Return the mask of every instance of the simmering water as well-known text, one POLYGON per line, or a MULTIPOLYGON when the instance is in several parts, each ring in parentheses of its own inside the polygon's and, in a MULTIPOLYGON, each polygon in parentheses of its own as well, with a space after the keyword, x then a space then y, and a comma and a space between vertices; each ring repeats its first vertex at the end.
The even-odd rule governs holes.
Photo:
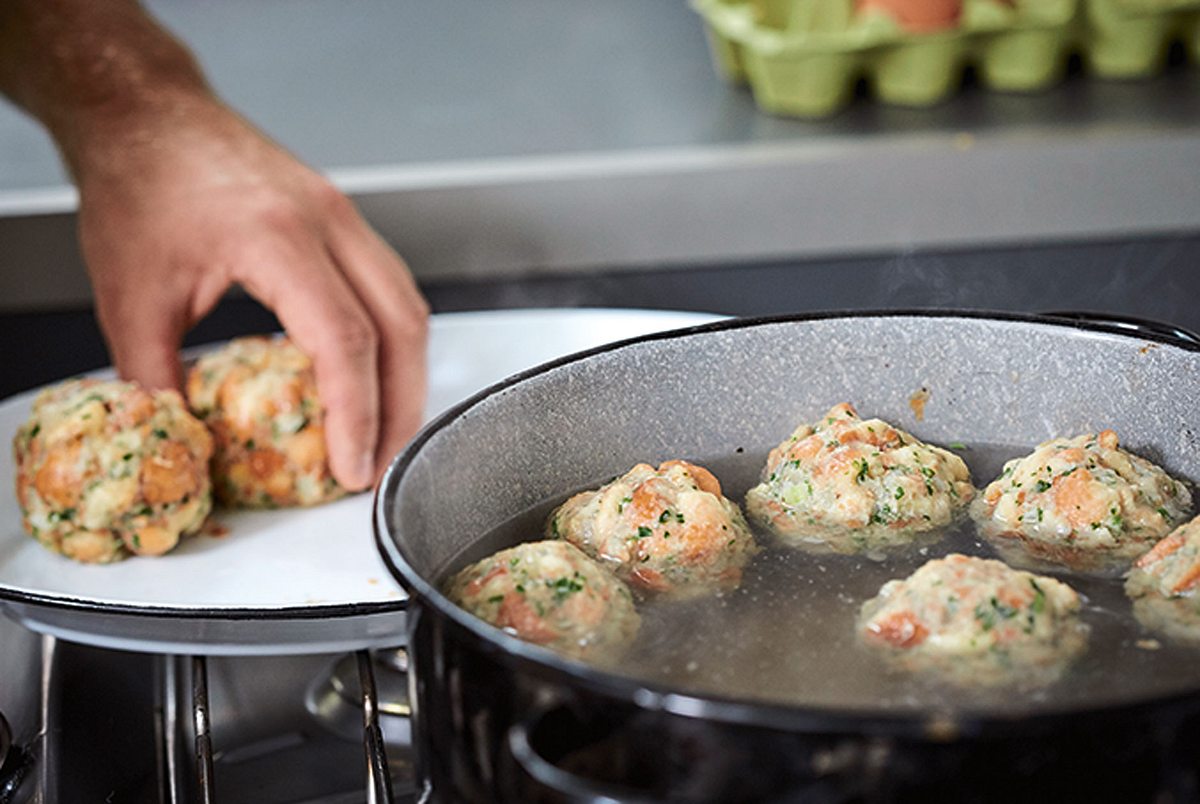
MULTIPOLYGON (((1088 648, 1058 683, 1045 688, 958 689, 937 683, 936 678, 888 671, 879 658, 856 641, 855 622, 859 609, 889 579, 906 577, 927 561, 954 552, 991 558, 998 556, 976 535, 974 525, 965 515, 935 544, 888 552, 881 561, 860 556, 816 555, 781 545, 768 533, 755 529, 759 550, 746 569, 741 587, 735 592, 683 602, 638 599, 643 625, 633 648, 613 670, 624 675, 681 691, 730 698, 859 711, 948 709, 1016 712, 1093 707, 1200 689, 1200 651, 1175 645, 1146 631, 1134 619, 1120 579, 1098 579, 1064 573, 1056 575, 1084 596, 1082 619, 1091 629, 1088 648)), ((455 560, 446 573, 518 542, 541 539, 546 515, 572 492, 530 510, 485 536, 455 560)), ((725 495, 741 504, 746 491, 757 482, 766 454, 741 454, 699 461, 720 479, 725 495)), ((1029 453, 1027 448, 976 443, 960 451, 980 489, 998 475, 1005 460, 1029 453)))

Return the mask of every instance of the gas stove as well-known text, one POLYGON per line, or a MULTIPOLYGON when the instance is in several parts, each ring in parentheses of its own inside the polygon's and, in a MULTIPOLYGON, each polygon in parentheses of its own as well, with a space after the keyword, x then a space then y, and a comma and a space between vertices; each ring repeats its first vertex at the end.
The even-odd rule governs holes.
POLYGON ((405 658, 403 650, 273 657, 176 657, 107 650, 35 635, 0 618, 4 674, 0 678, 0 699, 6 713, 0 727, 0 803, 97 801, 162 803, 193 802, 405 802, 418 800, 410 759, 405 658))

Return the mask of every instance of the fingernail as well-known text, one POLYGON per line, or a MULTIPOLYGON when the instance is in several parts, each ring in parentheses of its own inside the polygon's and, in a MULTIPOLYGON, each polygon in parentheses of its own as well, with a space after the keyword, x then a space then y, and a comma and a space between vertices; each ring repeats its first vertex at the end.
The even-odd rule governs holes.
POLYGON ((374 459, 373 454, 368 452, 363 454, 356 465, 355 476, 357 488, 364 489, 372 485, 374 480, 374 459))

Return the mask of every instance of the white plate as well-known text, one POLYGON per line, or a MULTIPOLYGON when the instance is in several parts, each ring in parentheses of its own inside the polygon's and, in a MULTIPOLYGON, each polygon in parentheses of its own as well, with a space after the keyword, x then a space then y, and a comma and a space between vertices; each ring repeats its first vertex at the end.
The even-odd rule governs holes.
MULTIPOLYGON (((74 641, 111 648, 170 653, 245 654, 317 653, 394 643, 403 636, 403 591, 395 585, 378 555, 371 535, 371 494, 364 493, 316 508, 272 511, 218 511, 214 518, 230 532, 220 537, 197 535, 163 558, 134 557, 111 565, 83 565, 45 550, 23 531, 14 491, 14 468, 9 450, 0 459, 0 609, 32 629, 74 641)), ((625 310, 573 309, 500 311, 436 315, 432 320, 429 352, 430 382, 426 421, 478 391, 510 375, 560 356, 627 337, 710 322, 717 317, 695 313, 625 310)), ((10 438, 27 416, 36 390, 0 402, 0 434, 10 438)))

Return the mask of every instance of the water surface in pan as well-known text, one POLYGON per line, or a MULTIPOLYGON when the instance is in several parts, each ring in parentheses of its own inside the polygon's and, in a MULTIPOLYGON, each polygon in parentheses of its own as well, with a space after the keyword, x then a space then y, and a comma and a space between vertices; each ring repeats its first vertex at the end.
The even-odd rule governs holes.
MULTIPOLYGON (((1177 646, 1144 630, 1134 619, 1120 579, 1099 579, 1064 573, 1058 576, 1084 596, 1083 622, 1090 628, 1088 648, 1061 680, 1046 688, 1024 688, 1016 678, 1013 687, 966 689, 939 684, 935 678, 890 671, 855 639, 855 620, 862 603, 874 596, 886 581, 907 576, 927 561, 953 552, 996 558, 989 546, 976 537, 974 526, 965 516, 935 544, 889 553, 881 561, 859 556, 817 555, 780 545, 767 533, 755 532, 761 550, 746 569, 741 587, 736 592, 684 602, 637 601, 643 622, 636 643, 615 669, 621 674, 681 691, 732 698, 847 710, 898 711, 938 709, 1013 712, 1086 708, 1200 689, 1200 650, 1177 646)), ((479 540, 450 565, 452 570, 516 543, 540 538, 548 512, 569 495, 565 494, 518 517, 479 540)), ((730 498, 740 502, 756 480, 766 456, 747 453, 697 461, 712 470, 730 498)), ((972 444, 960 451, 979 487, 998 475, 1005 461, 1029 451, 1020 447, 972 444)))

